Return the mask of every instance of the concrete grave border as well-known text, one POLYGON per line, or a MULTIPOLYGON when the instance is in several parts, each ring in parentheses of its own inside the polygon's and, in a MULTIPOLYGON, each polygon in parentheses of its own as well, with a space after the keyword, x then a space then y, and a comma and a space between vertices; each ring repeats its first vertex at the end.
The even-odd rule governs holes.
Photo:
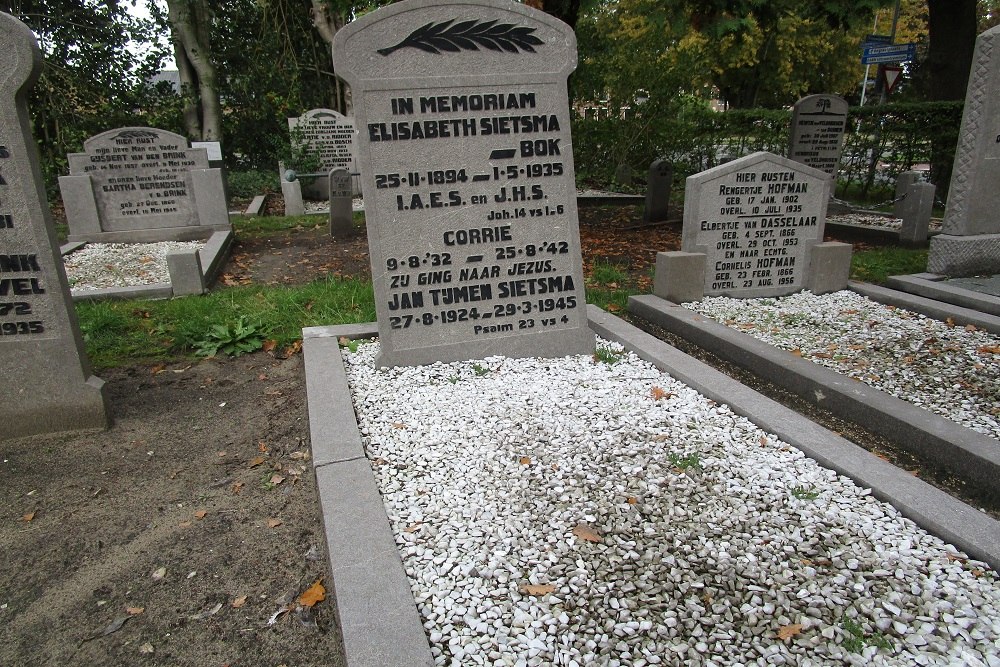
MULTIPOLYGON (((205 293, 215 281, 222 270, 230 253, 235 238, 232 230, 214 232, 206 241, 204 246, 198 250, 176 250, 168 253, 167 259, 170 282, 128 287, 114 287, 90 290, 81 290, 72 294, 73 301, 93 301, 119 299, 167 299, 173 297, 205 293)), ((74 242, 63 245, 60 249, 61 254, 65 256, 85 246, 86 242, 74 242)))
POLYGON ((670 301, 652 295, 630 296, 628 307, 630 313, 649 321, 752 373, 792 392, 811 403, 885 438, 905 450, 916 453, 991 491, 1000 491, 1000 444, 995 439, 951 421, 830 369, 793 355, 670 301))
MULTIPOLYGON (((970 318, 968 321, 992 332, 1000 334, 1000 297, 978 292, 945 282, 949 277, 932 273, 919 273, 910 275, 890 276, 885 283, 890 289, 916 295, 908 300, 918 303, 921 298, 954 305, 960 310, 971 309, 974 314, 987 314, 995 319, 991 326, 988 320, 982 326, 970 318)), ((895 297, 902 301, 907 295, 895 297)))
MULTIPOLYGON (((303 348, 312 452, 337 611, 342 630, 345 661, 349 667, 375 667, 433 665, 433 659, 372 471, 364 452, 338 342, 340 338, 357 339, 377 337, 376 323, 303 328, 303 348)), ((608 340, 616 341, 665 372, 796 447, 821 464, 847 476, 863 487, 871 488, 874 496, 895 506, 906 517, 973 557, 1000 568, 1000 523, 746 386, 595 306, 587 306, 590 328, 608 340)))

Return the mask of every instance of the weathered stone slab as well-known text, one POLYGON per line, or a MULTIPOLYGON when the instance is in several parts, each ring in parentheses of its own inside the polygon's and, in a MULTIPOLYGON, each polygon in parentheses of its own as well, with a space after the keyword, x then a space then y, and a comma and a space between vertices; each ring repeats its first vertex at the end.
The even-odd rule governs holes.
POLYGON ((0 381, 4 388, 4 400, 0 401, 1 439, 47 432, 106 427, 110 421, 102 380, 92 375, 82 343, 53 227, 45 200, 36 146, 30 132, 30 118, 25 101, 42 65, 35 37, 25 25, 7 14, 0 13, 0 106, 0 381))
POLYGON ((795 161, 825 172, 835 177, 838 169, 843 146, 843 139, 849 106, 846 100, 838 96, 821 94, 808 96, 801 99, 794 105, 791 125, 789 158, 795 161))
POLYGON ((822 242, 831 181, 826 173, 771 153, 759 152, 688 177, 686 182, 682 245, 683 252, 706 254, 704 294, 748 298, 787 295, 807 288, 813 246, 822 242))
POLYGON ((329 227, 331 236, 338 238, 345 238, 354 234, 353 215, 352 178, 349 171, 345 168, 336 168, 330 171, 329 180, 330 203, 329 218, 329 227))
POLYGON ((643 221, 647 223, 665 221, 668 217, 669 203, 672 185, 673 171, 672 164, 666 160, 658 159, 651 163, 647 177, 647 191, 643 216, 643 221))
POLYGON ((206 148, 189 148, 185 137, 168 131, 145 127, 129 127, 110 130, 84 141, 84 152, 68 155, 70 175, 59 178, 70 230, 69 240, 104 242, 140 242, 205 238, 213 231, 230 228, 221 170, 210 168, 206 148))
POLYGON ((358 148, 382 354, 379 365, 411 365, 501 354, 515 357, 563 355, 592 352, 595 340, 586 319, 566 78, 576 65, 576 41, 572 30, 552 16, 517 3, 497 0, 409 0, 370 13, 339 31, 333 45, 337 71, 352 85, 358 134, 358 148))

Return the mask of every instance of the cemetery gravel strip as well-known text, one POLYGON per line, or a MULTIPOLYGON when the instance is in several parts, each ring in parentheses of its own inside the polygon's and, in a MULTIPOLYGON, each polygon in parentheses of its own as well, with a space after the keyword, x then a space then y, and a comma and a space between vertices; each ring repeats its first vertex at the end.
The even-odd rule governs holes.
POLYGON ((1000 665, 1000 585, 993 570, 958 553, 841 476, 613 344, 601 343, 600 362, 588 355, 545 360, 492 357, 482 361, 375 370, 377 342, 343 351, 363 439, 437 664, 654 664, 767 662, 771 664, 935 664, 1000 665))
POLYGON ((198 250, 204 246, 204 242, 196 241, 188 242, 167 241, 154 243, 90 243, 62 258, 72 292, 116 287, 132 287, 165 283, 170 284, 170 279, 166 257, 170 251, 186 249, 198 250))
POLYGON ((898 308, 881 304, 846 290, 821 296, 804 292, 780 298, 736 299, 725 297, 708 297, 699 302, 682 304, 688 308, 778 348, 786 350, 1000 441, 1000 337, 972 327, 959 327, 898 308))

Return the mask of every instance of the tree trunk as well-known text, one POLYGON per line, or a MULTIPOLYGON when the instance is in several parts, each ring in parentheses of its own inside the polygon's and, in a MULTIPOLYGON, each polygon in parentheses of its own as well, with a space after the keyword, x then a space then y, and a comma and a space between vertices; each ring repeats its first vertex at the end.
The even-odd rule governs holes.
MULTIPOLYGON (((316 29, 325 43, 332 60, 332 43, 337 31, 343 27, 345 23, 343 16, 335 12, 327 0, 311 0, 311 16, 313 25, 316 29)), ((346 83, 337 77, 334 92, 335 99, 332 108, 345 115, 350 115, 352 108, 350 92, 346 83)), ((336 73, 336 63, 332 63, 333 68, 336 73)))
POLYGON ((191 140, 222 141, 221 119, 221 106, 216 69, 213 61, 210 43, 210 32, 211 13, 205 0, 167 0, 168 14, 177 64, 185 94, 191 97, 185 105, 184 114, 186 133, 191 140))
MULTIPOLYGON (((975 45, 978 18, 976 0, 928 0, 928 11, 929 46, 926 62, 929 81, 928 99, 937 101, 964 100, 969 79, 975 45)), ((956 144, 932 137, 931 146, 931 176, 940 199, 946 199, 950 183, 956 144)))

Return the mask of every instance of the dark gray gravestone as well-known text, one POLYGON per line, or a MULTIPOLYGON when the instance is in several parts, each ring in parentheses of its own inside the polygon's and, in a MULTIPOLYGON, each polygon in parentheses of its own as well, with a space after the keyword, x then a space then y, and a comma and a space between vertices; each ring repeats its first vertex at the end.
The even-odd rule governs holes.
POLYGON ((689 177, 686 182, 682 245, 683 252, 706 254, 704 289, 706 295, 721 295, 743 298, 779 296, 796 292, 806 287, 813 245, 822 242, 831 179, 821 171, 770 153, 756 153, 689 177))
POLYGON ((799 100, 794 106, 791 125, 789 157, 793 160, 825 172, 835 177, 838 169, 843 145, 843 139, 849 106, 846 100, 836 95, 810 95, 799 100))
POLYGON ((904 209, 906 206, 906 198, 912 186, 923 179, 923 173, 915 170, 902 171, 897 177, 894 192, 893 215, 897 218, 902 218, 904 209))
POLYGON ((228 231, 230 227, 221 170, 210 168, 207 151, 203 148, 189 148, 186 137, 160 129, 145 127, 127 127, 107 131, 84 141, 84 152, 68 155, 70 175, 58 179, 67 215, 70 241, 105 242, 144 242, 208 238, 213 231, 228 231))
POLYGON ((648 171, 647 186, 647 191, 643 216, 643 221, 649 223, 667 220, 670 194, 672 185, 672 164, 665 160, 659 159, 652 162, 648 171))
POLYGON ((331 236, 338 238, 344 238, 354 234, 353 220, 352 176, 346 168, 337 168, 330 171, 329 178, 330 205, 329 216, 329 224, 331 236))
POLYGON ((929 224, 932 216, 936 188, 933 184, 925 182, 916 182, 911 184, 906 197, 902 202, 901 216, 902 220, 899 235, 900 242, 904 245, 913 246, 921 246, 927 242, 929 224))
POLYGON ((498 355, 550 357, 592 352, 596 343, 586 317, 566 80, 577 64, 574 31, 551 16, 517 3, 495 0, 409 0, 372 12, 339 31, 334 42, 334 60, 354 94, 358 142, 381 347, 380 365, 412 365, 498 355))
POLYGON ((946 209, 941 233, 931 240, 927 271, 955 277, 966 277, 982 273, 1000 273, 1000 186, 1000 64, 1000 25, 984 32, 977 38, 946 209))
POLYGON ((0 13, 0 106, 0 381, 4 388, 4 398, 0 403, 0 438, 10 438, 45 432, 106 427, 109 421, 102 380, 92 375, 83 347, 53 227, 45 203, 36 147, 31 135, 26 99, 42 65, 35 37, 26 26, 9 15, 0 13))

